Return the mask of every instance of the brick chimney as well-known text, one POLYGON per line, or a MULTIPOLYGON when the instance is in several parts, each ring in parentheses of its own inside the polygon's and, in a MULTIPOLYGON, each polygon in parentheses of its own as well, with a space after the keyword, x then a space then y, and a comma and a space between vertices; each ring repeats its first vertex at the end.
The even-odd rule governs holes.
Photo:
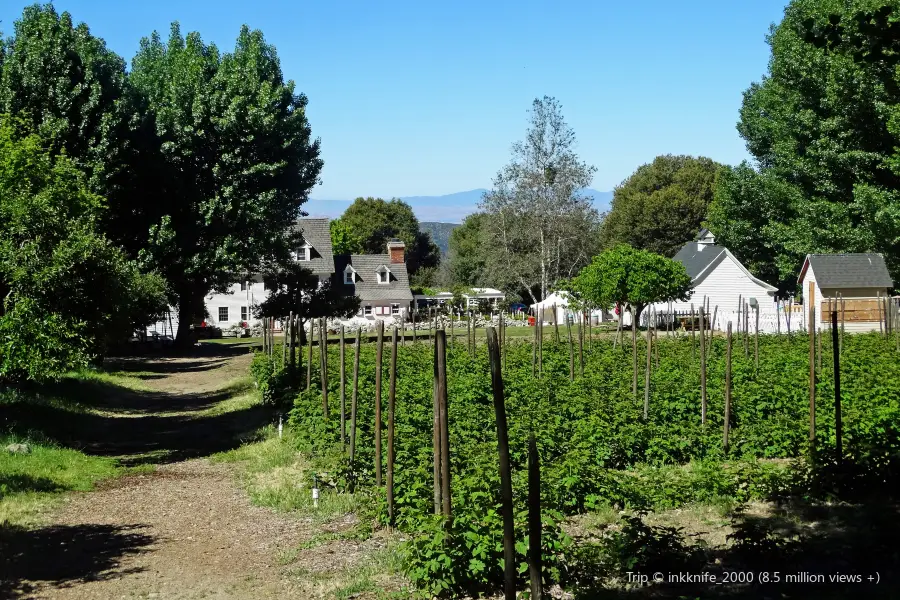
POLYGON ((405 245, 401 240, 394 238, 388 242, 387 246, 391 264, 401 264, 405 262, 405 245))

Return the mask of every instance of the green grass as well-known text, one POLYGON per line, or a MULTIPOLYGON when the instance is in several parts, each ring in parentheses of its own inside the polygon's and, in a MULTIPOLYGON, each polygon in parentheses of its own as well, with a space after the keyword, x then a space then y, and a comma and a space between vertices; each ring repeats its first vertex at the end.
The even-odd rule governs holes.
POLYGON ((309 463, 302 453, 297 450, 297 441, 289 429, 285 429, 283 438, 279 439, 274 427, 269 426, 262 433, 264 440, 246 444, 237 449, 211 456, 212 461, 244 463, 241 477, 242 483, 251 499, 255 504, 297 514, 310 519, 315 523, 324 523, 355 511, 358 506, 356 495, 348 493, 339 493, 322 485, 318 505, 314 506, 311 487, 308 483, 309 463))
POLYGON ((118 467, 113 459, 88 456, 75 450, 59 447, 46 443, 7 435, 0 437, 0 526, 8 524, 26 526, 39 523, 48 510, 54 507, 62 491, 90 491, 96 482, 121 474, 126 470, 118 467), (31 449, 30 454, 12 454, 2 449, 13 443, 27 443, 31 449))

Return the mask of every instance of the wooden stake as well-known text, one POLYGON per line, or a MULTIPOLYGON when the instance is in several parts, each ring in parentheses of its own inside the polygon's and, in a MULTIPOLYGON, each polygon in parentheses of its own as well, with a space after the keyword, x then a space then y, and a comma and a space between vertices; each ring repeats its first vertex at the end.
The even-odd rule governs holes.
POLYGON ((433 460, 434 496, 434 513, 438 515, 442 513, 441 455, 441 442, 442 438, 441 431, 441 408, 439 388, 440 386, 439 379, 437 353, 437 347, 435 347, 433 358, 433 377, 434 381, 433 386, 433 460))
POLYGON ((692 363, 695 359, 696 333, 695 313, 694 309, 694 305, 695 304, 691 303, 690 315, 691 331, 691 349, 692 363))
MULTIPOLYGON (((528 488, 528 496, 529 512, 528 516, 529 538, 528 558, 531 594, 529 599, 542 600, 542 560, 541 537, 542 531, 540 501, 540 463, 534 433, 531 432, 529 442, 528 471, 529 475, 528 488)), ((515 594, 513 589, 513 596, 507 595, 507 599, 515 599, 515 594)))
POLYGON ((815 406, 816 384, 816 333, 813 325, 815 322, 815 308, 814 303, 809 302, 809 370, 809 438, 811 450, 814 450, 815 442, 815 406))
POLYGON ((290 321, 290 364, 292 371, 296 368, 296 353, 298 337, 297 324, 299 320, 299 316, 295 316, 293 312, 291 312, 290 321))
POLYGON ((543 375, 543 328, 544 312, 542 307, 539 311, 540 316, 537 323, 538 329, 538 371, 541 376, 543 375))
POLYGON ((320 318, 320 325, 319 349, 320 359, 320 373, 323 407, 323 412, 324 418, 327 422, 329 415, 327 377, 327 332, 324 318, 320 318))
POLYGON ((442 330, 436 333, 436 359, 438 363, 439 393, 441 428, 441 467, 443 512, 449 527, 452 517, 451 486, 449 443, 449 427, 446 366, 446 341, 445 332, 442 330))
POLYGON ((649 414, 649 398, 650 392, 651 370, 652 342, 651 328, 648 324, 646 335, 647 356, 645 372, 644 399, 643 417, 645 421, 648 420, 649 414))
POLYGON ((639 314, 633 306, 631 310, 632 318, 632 336, 633 358, 633 370, 632 393, 636 401, 638 397, 638 361, 637 328, 637 323, 639 316, 639 314))
POLYGON ((375 459, 376 485, 380 487, 382 484, 382 375, 383 353, 383 336, 384 324, 382 320, 378 319, 376 323, 377 339, 375 373, 375 459))
POLYGON ((350 443, 350 462, 353 463, 355 456, 358 395, 359 370, 361 342, 361 330, 358 328, 356 338, 354 352, 353 387, 351 402, 351 420, 350 443))
POLYGON ((584 332, 584 313, 582 312, 581 326, 579 328, 579 357, 580 373, 580 377, 584 378, 584 354, 583 350, 584 332))
POLYGON ((394 492, 393 488, 394 482, 395 442, 395 409, 397 366, 398 332, 395 326, 392 333, 392 348, 391 353, 388 410, 388 438, 387 461, 387 488, 388 522, 390 528, 395 527, 395 519, 394 492))
MULTIPOLYGON (((504 591, 506 600, 515 600, 516 594, 515 586, 516 576, 515 539, 511 471, 504 387, 498 336, 496 331, 492 327, 487 330, 487 340, 489 352, 492 388, 498 441, 501 511, 503 523, 504 569, 504 591)), ((532 492, 529 487, 529 499, 532 492)))
POLYGON ((560 341, 558 323, 558 309, 555 303, 553 306, 553 317, 555 337, 555 344, 559 344, 560 341))
POLYGON ((759 366, 759 325, 760 321, 759 308, 758 305, 755 311, 755 340, 754 344, 755 367, 755 371, 758 372, 759 366))
POLYGON ((306 388, 308 392, 311 388, 312 361, 313 353, 313 340, 315 329, 315 321, 311 317, 309 321, 310 329, 308 340, 308 356, 307 365, 306 388))
POLYGON ((345 329, 343 324, 340 325, 340 346, 339 355, 340 363, 340 428, 341 446, 342 454, 345 449, 346 431, 346 407, 345 384, 346 375, 345 372, 345 329))
POLYGON ((841 465, 843 454, 842 429, 841 383, 840 372, 840 350, 839 333, 837 327, 838 316, 837 309, 831 313, 832 329, 832 346, 834 377, 835 425, 836 445, 836 449, 838 464, 841 465))
POLYGON ((701 424, 706 425, 707 409, 706 369, 706 350, 704 316, 704 310, 701 309, 699 315, 700 360, 700 375, 701 397, 701 424))
POLYGON ((727 451, 729 444, 730 419, 732 395, 732 325, 730 320, 727 325, 726 340, 725 389, 724 426, 723 448, 727 451))
POLYGON ((574 381, 575 376, 574 365, 574 349, 571 325, 567 314, 566 318, 566 322, 568 337, 569 354, 570 362, 569 360, 570 372, 570 380, 574 381))

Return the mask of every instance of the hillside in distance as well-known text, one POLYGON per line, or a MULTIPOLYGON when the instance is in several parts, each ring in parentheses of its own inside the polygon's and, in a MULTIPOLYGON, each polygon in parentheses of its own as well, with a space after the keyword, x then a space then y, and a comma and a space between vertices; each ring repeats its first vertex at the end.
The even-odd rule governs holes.
MULTIPOLYGON (((467 191, 438 196, 422 196, 402 197, 401 199, 410 205, 420 222, 460 223, 467 216, 476 211, 483 194, 489 190, 481 189, 467 191)), ((352 204, 352 200, 311 199, 302 207, 310 216, 319 217, 338 218, 352 204)), ((596 208, 601 212, 608 211, 612 197, 612 192, 602 192, 591 189, 587 189, 582 192, 592 199, 596 208)))
POLYGON ((421 231, 429 233, 432 239, 440 250, 442 255, 446 255, 448 252, 450 235, 455 228, 460 225, 452 223, 420 221, 420 227, 421 231))

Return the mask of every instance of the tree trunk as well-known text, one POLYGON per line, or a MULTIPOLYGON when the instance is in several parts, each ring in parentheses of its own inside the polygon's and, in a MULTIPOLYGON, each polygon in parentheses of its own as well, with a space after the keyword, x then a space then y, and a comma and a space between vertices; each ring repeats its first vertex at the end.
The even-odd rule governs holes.
POLYGON ((179 323, 176 336, 175 345, 178 349, 187 349, 193 346, 194 342, 194 336, 191 328, 195 315, 193 308, 194 304, 190 291, 186 290, 179 294, 178 309, 178 313, 179 323))

